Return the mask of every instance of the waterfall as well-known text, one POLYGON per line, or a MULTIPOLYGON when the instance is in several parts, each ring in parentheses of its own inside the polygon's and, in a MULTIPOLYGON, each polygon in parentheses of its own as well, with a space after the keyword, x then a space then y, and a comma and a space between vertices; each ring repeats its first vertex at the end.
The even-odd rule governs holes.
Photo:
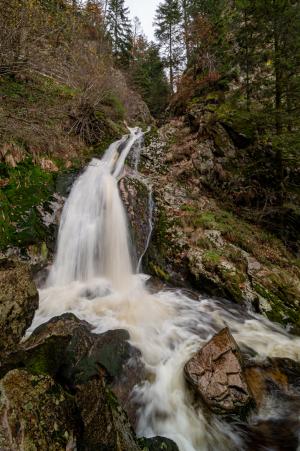
POLYGON ((127 285, 133 272, 129 247, 127 219, 119 192, 118 185, 118 178, 122 172, 126 158, 134 144, 141 139, 142 132, 138 128, 130 130, 131 134, 114 143, 110 146, 101 160, 93 159, 82 175, 78 179, 73 188, 63 211, 59 232, 57 253, 55 261, 48 280, 48 286, 62 286, 74 281, 86 281, 102 276, 110 280, 114 287, 121 288, 127 285))
MULTIPOLYGON (((131 344, 140 349, 149 379, 136 388, 133 395, 140 407, 137 434, 148 437, 160 435, 174 440, 181 451, 230 451, 244 448, 240 438, 230 426, 212 416, 209 424, 201 408, 195 408, 186 389, 183 374, 183 366, 195 351, 224 326, 229 326, 237 342, 257 353, 257 358, 282 357, 300 360, 300 339, 291 336, 279 326, 258 315, 236 307, 232 303, 201 296, 191 298, 183 291, 171 289, 151 294, 146 289, 143 276, 132 272, 127 222, 118 187, 118 181, 121 176, 126 158, 141 138, 142 132, 138 129, 131 129, 130 134, 110 146, 101 160, 94 158, 74 185, 63 212, 59 233, 57 253, 46 287, 40 290, 40 305, 30 331, 55 316, 70 312, 93 325, 95 333, 100 333, 113 329, 125 329, 129 330, 131 344)), ((146 251, 151 237, 153 204, 151 190, 149 196, 149 236, 145 237, 146 251)), ((136 157, 138 162, 139 153, 136 146, 136 157)), ((274 414, 273 410, 262 415, 274 414)))

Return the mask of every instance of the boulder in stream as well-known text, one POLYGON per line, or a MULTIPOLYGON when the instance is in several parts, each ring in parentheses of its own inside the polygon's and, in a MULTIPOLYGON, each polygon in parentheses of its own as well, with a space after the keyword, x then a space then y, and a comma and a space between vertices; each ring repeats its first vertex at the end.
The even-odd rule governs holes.
POLYGON ((79 319, 70 312, 59 317, 54 318, 37 328, 32 334, 19 348, 15 353, 11 354, 4 364, 0 368, 0 377, 4 376, 8 371, 18 367, 25 367, 34 374, 47 374, 59 381, 64 381, 65 385, 72 391, 78 386, 89 382, 93 378, 103 374, 110 387, 129 417, 132 424, 136 425, 136 407, 132 395, 133 387, 143 380, 145 371, 141 359, 141 353, 129 343, 130 336, 126 330, 116 330, 108 331, 102 334, 96 334, 92 332, 92 326, 88 323, 79 319))
POLYGON ((245 413, 252 402, 252 396, 248 387, 243 371, 241 357, 238 347, 228 328, 225 328, 217 334, 187 362, 184 369, 186 378, 189 383, 204 402, 209 409, 215 413, 225 415, 241 415, 245 413))
POLYGON ((0 362, 4 355, 14 350, 24 335, 27 328, 31 325, 35 311, 38 307, 38 293, 35 285, 33 281, 29 270, 26 264, 7 259, 0 259, 0 362))

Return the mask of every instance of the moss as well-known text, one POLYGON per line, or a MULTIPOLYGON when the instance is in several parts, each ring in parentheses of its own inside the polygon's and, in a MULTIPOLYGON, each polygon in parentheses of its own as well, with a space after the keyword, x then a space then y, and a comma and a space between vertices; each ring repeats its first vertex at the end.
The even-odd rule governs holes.
POLYGON ((218 266, 221 261, 222 256, 221 255, 218 251, 214 250, 207 250, 203 255, 203 262, 204 264, 207 269, 213 270, 218 266))
POLYGON ((147 147, 151 144, 153 140, 158 138, 158 128, 154 125, 152 125, 150 131, 145 134, 144 139, 144 143, 145 147, 147 147))
POLYGON ((15 168, 8 168, 0 164, 0 171, 4 172, 8 180, 8 184, 1 190, 0 197, 1 216, 0 217, 0 250, 9 245, 13 245, 20 246, 43 241, 46 236, 46 232, 41 222, 37 207, 51 198, 54 188, 55 175, 44 171, 27 159, 15 168))
POLYGON ((125 108, 122 102, 114 93, 110 92, 106 95, 106 96, 102 103, 103 105, 108 106, 112 108, 114 112, 114 119, 119 120, 120 120, 124 119, 125 113, 125 108))
POLYGON ((216 221, 215 214, 212 212, 206 211, 195 217, 193 223, 195 227, 200 226, 206 229, 213 229, 216 225, 216 221))
MULTIPOLYGON (((195 228, 200 227, 209 230, 218 230, 226 240, 251 254, 263 263, 267 262, 286 265, 292 257, 287 251, 285 247, 281 241, 273 235, 254 225, 249 223, 230 212, 219 209, 209 211, 205 211, 199 214, 190 216, 189 223, 195 228)), ((232 257, 237 259, 237 255, 232 257)))
POLYGON ((28 370, 32 373, 37 375, 41 374, 45 374, 55 376, 58 370, 63 363, 62 358, 67 341, 67 337, 57 337, 53 336, 48 339, 44 344, 28 353, 24 355, 23 363, 28 370))
POLYGON ((244 284, 246 280, 245 274, 239 271, 230 270, 222 267, 219 271, 222 279, 224 283, 224 287, 230 298, 236 302, 241 303, 244 301, 244 295, 242 289, 244 284))
POLYGON ((255 282, 254 287, 255 291, 261 296, 268 301, 270 309, 267 311, 265 311, 266 316, 272 321, 280 323, 286 325, 292 326, 292 331, 299 333, 300 329, 300 314, 299 309, 294 309, 289 307, 285 305, 284 301, 282 300, 272 292, 262 285, 255 282))
POLYGON ((193 205, 189 204, 185 204, 180 207, 182 211, 189 212, 193 213, 197 211, 197 208, 193 205))
POLYGON ((152 273, 153 273, 159 278, 164 281, 168 281, 170 280, 170 276, 159 266, 152 261, 149 262, 149 267, 152 273))
POLYGON ((201 238, 197 240, 197 247, 202 248, 200 249, 212 250, 216 248, 214 244, 213 244, 209 238, 201 238))
POLYGON ((247 268, 248 266, 247 261, 243 255, 241 250, 238 249, 232 246, 226 246, 224 249, 224 254, 228 260, 229 260, 241 271, 245 273, 247 272, 247 268))

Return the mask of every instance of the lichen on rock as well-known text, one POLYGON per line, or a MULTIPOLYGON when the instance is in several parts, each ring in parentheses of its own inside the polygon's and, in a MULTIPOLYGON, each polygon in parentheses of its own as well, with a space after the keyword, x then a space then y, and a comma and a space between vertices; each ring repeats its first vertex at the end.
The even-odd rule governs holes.
POLYGON ((16 347, 25 333, 27 328, 31 325, 35 311, 38 307, 38 293, 35 285, 33 281, 28 267, 25 263, 21 263, 13 260, 1 259, 0 262, 0 361, 5 354, 16 349, 16 347))

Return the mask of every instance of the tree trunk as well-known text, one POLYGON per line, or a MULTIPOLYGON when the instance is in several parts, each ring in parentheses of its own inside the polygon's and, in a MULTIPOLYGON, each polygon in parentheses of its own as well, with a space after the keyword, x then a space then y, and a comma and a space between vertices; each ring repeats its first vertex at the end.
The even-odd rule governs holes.
POLYGON ((248 17, 246 9, 244 11, 244 17, 246 36, 246 93, 247 111, 250 111, 251 100, 250 83, 250 64, 249 57, 250 59, 249 42, 249 36, 248 34, 249 30, 247 29, 248 23, 248 17))
MULTIPOLYGON (((279 25, 278 21, 280 12, 277 6, 277 0, 272 0, 273 8, 273 30, 274 52, 274 66, 275 88, 275 121, 276 131, 277 135, 280 135, 282 131, 282 120, 281 116, 282 96, 282 74, 281 59, 279 39, 279 25)), ((280 144, 276 152, 276 156, 277 174, 279 190, 278 200, 280 205, 282 205, 284 201, 284 195, 285 191, 284 182, 284 173, 283 160, 282 149, 280 144)))
POLYGON ((190 49, 188 32, 189 28, 189 17, 187 4, 187 0, 182 0, 183 15, 184 23, 184 36, 186 52, 187 66, 189 66, 190 62, 190 49))
POLYGON ((174 93, 174 82, 173 63, 173 48, 172 44, 173 34, 172 26, 170 23, 169 30, 169 70, 170 78, 171 92, 174 93))
POLYGON ((276 0, 273 0, 273 27, 274 49, 274 65, 275 87, 275 120, 276 130, 277 134, 280 134, 282 130, 281 114, 282 92, 281 79, 282 81, 281 64, 280 52, 279 39, 279 33, 278 14, 279 12, 276 4, 276 0))

